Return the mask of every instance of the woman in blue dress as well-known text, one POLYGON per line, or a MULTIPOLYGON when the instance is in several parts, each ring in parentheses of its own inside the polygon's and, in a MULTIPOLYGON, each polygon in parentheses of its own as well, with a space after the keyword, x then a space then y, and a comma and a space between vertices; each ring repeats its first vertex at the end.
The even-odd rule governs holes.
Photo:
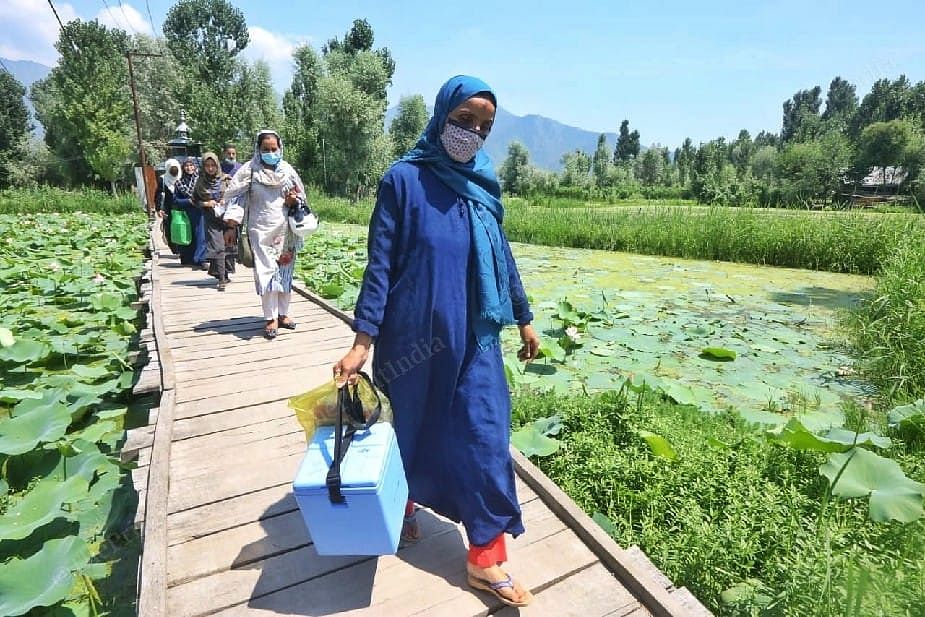
POLYGON ((380 184, 368 236, 368 262, 355 311, 353 348, 333 367, 338 383, 355 380, 374 342, 373 378, 392 402, 395 428, 411 495, 402 536, 406 543, 421 537, 414 515, 414 502, 464 524, 470 545, 467 568, 469 585, 490 592, 507 605, 525 606, 533 596, 499 567, 506 560, 504 533, 516 536, 524 531, 509 450, 511 404, 498 336, 503 325, 518 324, 523 345, 518 356, 523 360, 535 358, 540 343, 531 323, 533 317, 502 226, 503 213, 500 188, 489 157, 481 148, 492 127, 497 103, 490 86, 471 76, 451 78, 438 92, 433 116, 415 148, 388 170, 380 184))

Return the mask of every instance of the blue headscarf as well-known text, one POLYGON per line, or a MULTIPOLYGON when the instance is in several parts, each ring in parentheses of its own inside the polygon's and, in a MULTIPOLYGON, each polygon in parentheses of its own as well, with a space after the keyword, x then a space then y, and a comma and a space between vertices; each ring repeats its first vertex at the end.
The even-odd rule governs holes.
POLYGON ((478 307, 472 312, 473 328, 480 347, 484 349, 496 343, 502 326, 515 323, 509 290, 509 276, 501 227, 504 211, 501 201, 501 190, 489 156, 480 148, 472 160, 466 163, 459 163, 450 158, 441 143, 440 136, 450 112, 465 101, 478 94, 488 94, 496 104, 495 94, 486 83, 474 77, 459 75, 448 80, 437 93, 434 109, 434 114, 416 145, 400 160, 428 167, 444 184, 459 195, 469 206, 471 237, 476 275, 475 288, 478 307))

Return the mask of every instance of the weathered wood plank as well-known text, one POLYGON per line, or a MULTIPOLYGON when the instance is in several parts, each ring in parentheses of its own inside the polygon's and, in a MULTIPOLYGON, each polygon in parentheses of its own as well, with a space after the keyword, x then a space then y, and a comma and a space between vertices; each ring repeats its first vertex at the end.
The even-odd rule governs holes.
POLYGON ((143 547, 140 566, 141 570, 138 606, 139 615, 147 617, 167 617, 166 583, 167 561, 167 523, 168 477, 167 468, 170 452, 170 432, 172 428, 174 397, 174 390, 165 390, 161 400, 152 458, 151 471, 148 478, 145 506, 145 512, 143 536, 143 547))
POLYGON ((296 510, 297 506, 292 492, 291 481, 218 502, 169 514, 168 546, 178 544, 236 527, 296 510))
MULTIPOLYGON (((284 552, 297 549, 311 542, 300 512, 290 493, 279 497, 278 502, 267 506, 267 510, 279 511, 285 505, 290 510, 272 516, 265 513, 252 513, 252 521, 186 542, 171 545, 168 551, 169 575, 169 585, 176 584, 218 572, 242 567, 247 564, 265 559, 284 552)), ((533 491, 521 483, 518 487, 518 496, 529 524, 536 509, 536 504, 528 505, 537 499, 533 491)), ((419 515, 423 534, 430 535, 442 529, 445 521, 423 510, 419 515)))
POLYGON ((229 381, 219 378, 202 380, 201 382, 179 384, 177 395, 178 403, 185 403, 202 399, 220 399, 224 396, 242 393, 265 393, 253 402, 262 403, 289 397, 308 391, 331 377, 333 364, 343 356, 343 350, 331 350, 316 353, 307 362, 295 363, 270 374, 245 375, 229 381))
MULTIPOLYGON (((315 614, 329 614, 368 602, 373 572, 379 584, 372 588, 373 596, 379 595, 374 614, 388 614, 387 607, 396 602, 408 602, 411 597, 417 605, 420 597, 439 596, 449 588, 447 578, 463 576, 466 553, 465 541, 457 525, 428 513, 421 513, 421 525, 434 525, 436 530, 414 545, 399 550, 398 555, 375 558, 353 557, 319 557, 311 545, 238 568, 190 581, 169 589, 168 600, 172 615, 201 615, 197 597, 211 597, 211 607, 236 607, 226 614, 247 614, 254 609, 272 610, 285 614, 297 614, 293 610, 305 611, 305 598, 311 598, 311 611, 315 614), (433 592, 429 589, 432 584, 440 588, 433 592)), ((527 544, 530 535, 540 542, 565 528, 546 508, 531 506, 539 500, 533 500, 524 506, 525 523, 532 530, 515 543, 519 552, 521 543, 527 544)))
POLYGON ((300 450, 281 458, 269 458, 259 465, 252 465, 245 468, 237 468, 234 473, 210 471, 204 474, 188 471, 193 475, 173 480, 169 504, 169 512, 174 512, 215 502, 276 485, 290 483, 294 477, 303 454, 300 450))
POLYGON ((260 405, 213 413, 207 415, 184 419, 176 420, 174 431, 174 444, 182 440, 255 424, 288 418, 295 422, 294 412, 288 405, 286 400, 281 400, 260 405))
POLYGON ((536 593, 534 602, 528 607, 517 609, 508 606, 493 615, 500 617, 514 617, 518 615, 543 617, 553 615, 560 617, 615 617, 621 614, 626 614, 639 607, 639 603, 614 577, 599 561, 584 569, 572 572, 567 577, 536 593))

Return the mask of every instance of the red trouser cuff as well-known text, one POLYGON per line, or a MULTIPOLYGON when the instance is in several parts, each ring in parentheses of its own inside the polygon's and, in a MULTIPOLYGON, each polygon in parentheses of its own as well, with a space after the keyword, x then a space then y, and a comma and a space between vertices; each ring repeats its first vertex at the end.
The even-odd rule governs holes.
POLYGON ((482 546, 471 545, 468 552, 468 562, 481 568, 488 568, 502 563, 507 560, 505 538, 503 532, 486 545, 482 546))

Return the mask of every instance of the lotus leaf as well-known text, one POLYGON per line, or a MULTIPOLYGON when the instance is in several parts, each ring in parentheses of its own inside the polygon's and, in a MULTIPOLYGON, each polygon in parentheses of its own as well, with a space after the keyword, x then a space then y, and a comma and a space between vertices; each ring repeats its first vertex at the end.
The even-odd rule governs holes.
POLYGON ((819 468, 820 474, 824 476, 832 483, 838 478, 837 484, 832 488, 832 493, 845 498, 869 497, 869 518, 878 522, 893 520, 909 523, 923 517, 923 496, 925 496, 925 485, 908 478, 896 462, 863 448, 854 448, 846 452, 831 454, 827 462, 819 468))
POLYGON ((0 400, 7 401, 19 401, 27 399, 38 400, 42 398, 42 392, 31 390, 5 389, 0 391, 0 400))
POLYGON ((20 339, 10 346, 0 347, 0 362, 5 362, 19 364, 24 364, 39 362, 48 356, 50 349, 48 345, 34 340, 20 339))
POLYGON ((617 532, 616 526, 611 519, 602 513, 595 511, 592 516, 592 520, 596 523, 609 535, 613 537, 617 532))
POLYGON ((91 557, 86 543, 78 537, 72 536, 68 538, 48 540, 39 552, 26 559, 14 559, 0 566, 0 614, 11 616, 22 615, 36 607, 50 606, 66 598, 74 585, 75 574, 85 567, 91 557))
POLYGON ((839 428, 831 428, 825 436, 816 435, 805 427, 798 418, 791 418, 784 427, 768 432, 773 441, 797 450, 809 450, 825 452, 845 452, 856 446, 871 445, 882 448, 888 448, 891 444, 889 439, 872 433, 857 433, 839 428))
POLYGON ((651 450, 656 456, 670 460, 676 460, 678 455, 669 441, 662 436, 645 430, 639 430, 638 433, 646 442, 651 450))
POLYGON ((912 430, 918 432, 925 432, 925 399, 921 399, 910 404, 894 407, 888 414, 888 420, 890 424, 905 430, 912 430))
POLYGON ((558 451, 561 444, 558 440, 548 437, 541 432, 533 422, 523 427, 512 433, 511 438, 511 444, 515 447, 527 457, 538 456, 548 456, 558 451))
POLYGON ((56 479, 45 479, 38 482, 32 489, 25 493, 21 500, 13 504, 0 519, 0 539, 17 540, 25 538, 41 526, 59 517, 70 517, 69 513, 62 510, 62 504, 73 503, 85 497, 89 487, 87 478, 76 474, 61 483, 56 479))
POLYGON ((734 361, 737 356, 736 352, 732 350, 720 347, 705 347, 700 351, 700 356, 707 359, 718 361, 734 361))
POLYGON ((64 435, 71 422, 71 415, 66 407, 57 401, 50 403, 30 412, 22 412, 21 408, 27 403, 40 403, 44 400, 26 399, 19 403, 14 409, 15 414, 12 418, 0 420, 0 453, 14 456, 28 452, 41 443, 55 441, 64 435))

